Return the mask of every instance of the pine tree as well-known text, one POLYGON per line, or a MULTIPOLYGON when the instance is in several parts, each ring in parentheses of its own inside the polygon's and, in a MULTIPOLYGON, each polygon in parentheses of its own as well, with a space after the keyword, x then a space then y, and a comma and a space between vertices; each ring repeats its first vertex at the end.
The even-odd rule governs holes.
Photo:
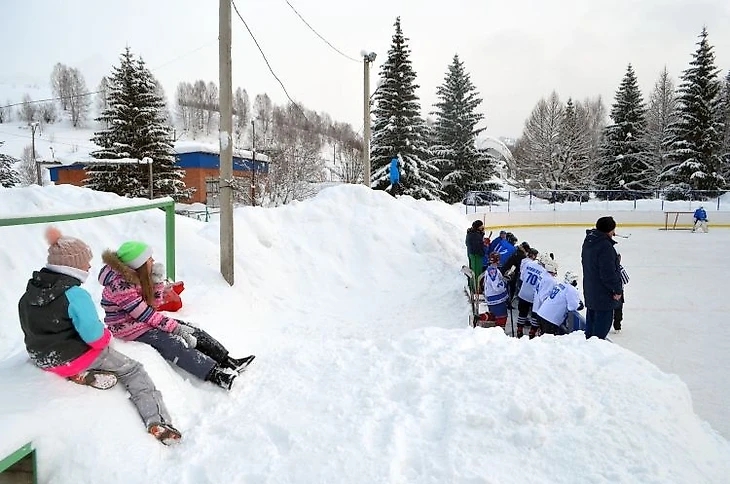
POLYGON ((0 186, 7 188, 12 187, 20 183, 20 178, 19 174, 15 168, 15 165, 21 161, 6 154, 0 153, 0 186))
POLYGON ((647 123, 643 141, 646 148, 646 161, 653 174, 653 185, 657 187, 661 186, 659 178, 666 165, 668 153, 665 144, 668 134, 668 128, 676 119, 675 115, 677 100, 674 85, 665 66, 661 73, 650 96, 646 116, 647 123))
POLYGON ((376 106, 374 110, 373 139, 371 151, 371 170, 370 178, 374 189, 386 189, 389 185, 389 175, 388 170, 391 158, 400 157, 402 161, 400 168, 400 182, 403 193, 418 198, 437 199, 441 196, 440 183, 435 176, 436 168, 426 160, 431 158, 426 141, 425 124, 420 114, 420 103, 415 91, 419 86, 415 83, 416 75, 410 62, 410 50, 401 29, 400 16, 395 21, 395 31, 387 59, 380 70, 381 82, 374 95, 376 106))
POLYGON ((438 168, 438 174, 444 193, 443 200, 449 203, 460 202, 467 191, 495 190, 498 185, 489 182, 495 171, 493 167, 495 161, 486 151, 477 149, 475 143, 476 138, 485 128, 477 128, 477 124, 484 119, 484 114, 475 112, 482 102, 459 57, 455 55, 447 73, 443 84, 437 88, 438 102, 433 106, 437 109, 433 113, 436 117, 433 129, 433 144, 429 147, 434 156, 430 161, 438 168))
POLYGON ((689 190, 709 190, 705 195, 712 196, 725 187, 725 180, 721 173, 722 167, 722 145, 724 130, 724 125, 721 113, 722 109, 721 84, 718 79, 719 69, 715 67, 713 47, 709 44, 707 30, 703 28, 698 46, 688 69, 683 72, 679 89, 679 96, 676 121, 669 126, 669 135, 666 145, 670 152, 668 158, 669 162, 662 175, 663 179, 671 183, 668 189, 686 195, 689 190))
MULTIPOLYGON (((153 159, 153 189, 155 197, 170 196, 176 199, 187 199, 193 191, 185 188, 183 180, 184 172, 174 167, 175 157, 171 143, 170 129, 164 122, 166 103, 158 94, 156 81, 141 59, 135 59, 129 48, 125 48, 119 67, 114 66, 108 81, 108 93, 107 106, 97 120, 103 122, 107 129, 94 133, 93 142, 102 148, 90 154, 95 159, 117 159, 128 158, 140 160, 147 157, 153 159)), ((149 197, 149 169, 147 165, 133 164, 106 165, 90 163, 87 168, 86 186, 96 190, 116 193, 123 196, 138 197, 149 197)))
MULTIPOLYGON (((621 190, 621 192, 609 195, 613 198, 630 195, 622 193, 624 189, 635 190, 646 190, 652 187, 652 176, 646 160, 643 138, 646 127, 646 111, 633 67, 629 64, 626 73, 616 94, 610 115, 613 123, 604 129, 604 140, 601 147, 598 174, 596 178, 596 188, 604 190, 621 190)), ((634 195, 650 196, 650 192, 639 193, 634 195)))

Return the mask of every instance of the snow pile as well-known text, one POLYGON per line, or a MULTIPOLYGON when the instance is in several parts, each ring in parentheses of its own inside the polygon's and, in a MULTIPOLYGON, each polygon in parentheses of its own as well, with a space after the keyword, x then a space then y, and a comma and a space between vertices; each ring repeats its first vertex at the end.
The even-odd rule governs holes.
MULTIPOLYGON (((574 336, 527 341, 508 338, 500 329, 467 329, 467 307, 458 270, 464 258, 465 219, 458 209, 442 203, 398 199, 356 185, 326 189, 312 200, 274 209, 248 208, 236 210, 236 285, 228 288, 218 269, 218 225, 177 217, 178 276, 187 283, 180 318, 197 323, 223 341, 236 357, 254 352, 259 357, 229 394, 169 366, 149 346, 114 341, 115 348, 143 362, 160 389, 185 441, 180 447, 166 448, 147 435, 121 387, 101 392, 75 385, 34 368, 26 359, 15 306, 31 272, 44 262, 43 226, 4 227, 0 268, 5 278, 0 295, 0 457, 31 439, 39 450, 41 482, 120 482, 463 482, 484 483, 629 482, 722 482, 730 471, 730 444, 695 415, 687 385, 621 346, 574 336)), ((164 213, 151 211, 57 224, 64 232, 84 239, 95 251, 92 272, 100 270, 100 251, 132 238, 152 242, 160 260, 164 251, 164 213)), ((67 211, 127 204, 131 201, 71 186, 0 190, 0 216, 15 215, 17 210, 67 211)), ((93 279, 86 286, 98 301, 101 289, 93 279)), ((642 279, 632 272, 632 285, 642 279)))

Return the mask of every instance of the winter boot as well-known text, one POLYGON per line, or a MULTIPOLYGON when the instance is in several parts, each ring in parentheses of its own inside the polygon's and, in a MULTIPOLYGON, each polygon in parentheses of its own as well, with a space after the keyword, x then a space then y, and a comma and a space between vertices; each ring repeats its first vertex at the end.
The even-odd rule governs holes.
POLYGON ((192 334, 197 340, 196 349, 207 356, 211 358, 219 364, 224 365, 228 356, 228 350, 218 341, 206 332, 198 328, 192 334))
POLYGON ((238 373, 226 371, 227 370, 219 365, 215 365, 210 372, 206 378, 206 380, 211 382, 217 385, 226 390, 231 390, 233 382, 238 375, 238 373))
POLYGON ((223 364, 224 367, 235 371, 240 374, 249 364, 251 364, 255 357, 255 355, 250 355, 245 357, 238 359, 233 358, 229 356, 223 364))
POLYGON ((155 424, 151 424, 148 428, 148 432, 165 445, 173 445, 179 443, 182 437, 180 432, 169 424, 161 423, 157 423, 155 424))
POLYGON ((110 389, 116 385, 118 381, 116 374, 102 370, 88 370, 72 376, 67 379, 77 384, 90 386, 97 389, 104 390, 110 389))
POLYGON ((538 331, 538 327, 532 325, 528 334, 529 339, 532 339, 539 335, 537 333, 538 331))

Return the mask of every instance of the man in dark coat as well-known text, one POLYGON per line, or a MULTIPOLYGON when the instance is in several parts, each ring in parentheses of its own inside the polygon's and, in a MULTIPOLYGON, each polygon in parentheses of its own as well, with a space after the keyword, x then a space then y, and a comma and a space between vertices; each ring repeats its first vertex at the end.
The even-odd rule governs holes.
POLYGON ((611 327, 613 318, 613 310, 620 301, 622 293, 622 285, 617 255, 613 247, 615 243, 612 238, 615 234, 616 223, 612 217, 600 217, 596 223, 596 228, 588 230, 582 247, 583 287, 586 309, 586 339, 595 336, 601 339, 605 339, 611 327))
MULTIPOLYGON (((475 220, 467 231, 465 242, 467 248, 467 252, 469 260, 469 266, 474 273, 475 279, 475 284, 482 272, 483 266, 484 244, 484 223, 480 220, 475 220)), ((476 292, 478 287, 471 288, 476 292)))

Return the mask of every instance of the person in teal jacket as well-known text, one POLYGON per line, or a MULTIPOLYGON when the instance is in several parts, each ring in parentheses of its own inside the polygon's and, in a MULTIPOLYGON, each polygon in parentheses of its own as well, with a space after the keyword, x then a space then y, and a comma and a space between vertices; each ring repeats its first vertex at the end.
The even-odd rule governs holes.
POLYGON ((87 280, 92 254, 90 249, 82 240, 62 235, 58 229, 49 228, 45 234, 49 244, 47 263, 43 269, 34 272, 18 305, 19 317, 27 352, 32 362, 41 369, 64 377, 73 382, 104 390, 113 387, 119 380, 125 386, 149 433, 166 445, 177 443, 181 438, 180 432, 174 428, 160 393, 140 363, 110 348, 111 333, 99 319, 95 305, 89 293, 79 286, 87 280))

